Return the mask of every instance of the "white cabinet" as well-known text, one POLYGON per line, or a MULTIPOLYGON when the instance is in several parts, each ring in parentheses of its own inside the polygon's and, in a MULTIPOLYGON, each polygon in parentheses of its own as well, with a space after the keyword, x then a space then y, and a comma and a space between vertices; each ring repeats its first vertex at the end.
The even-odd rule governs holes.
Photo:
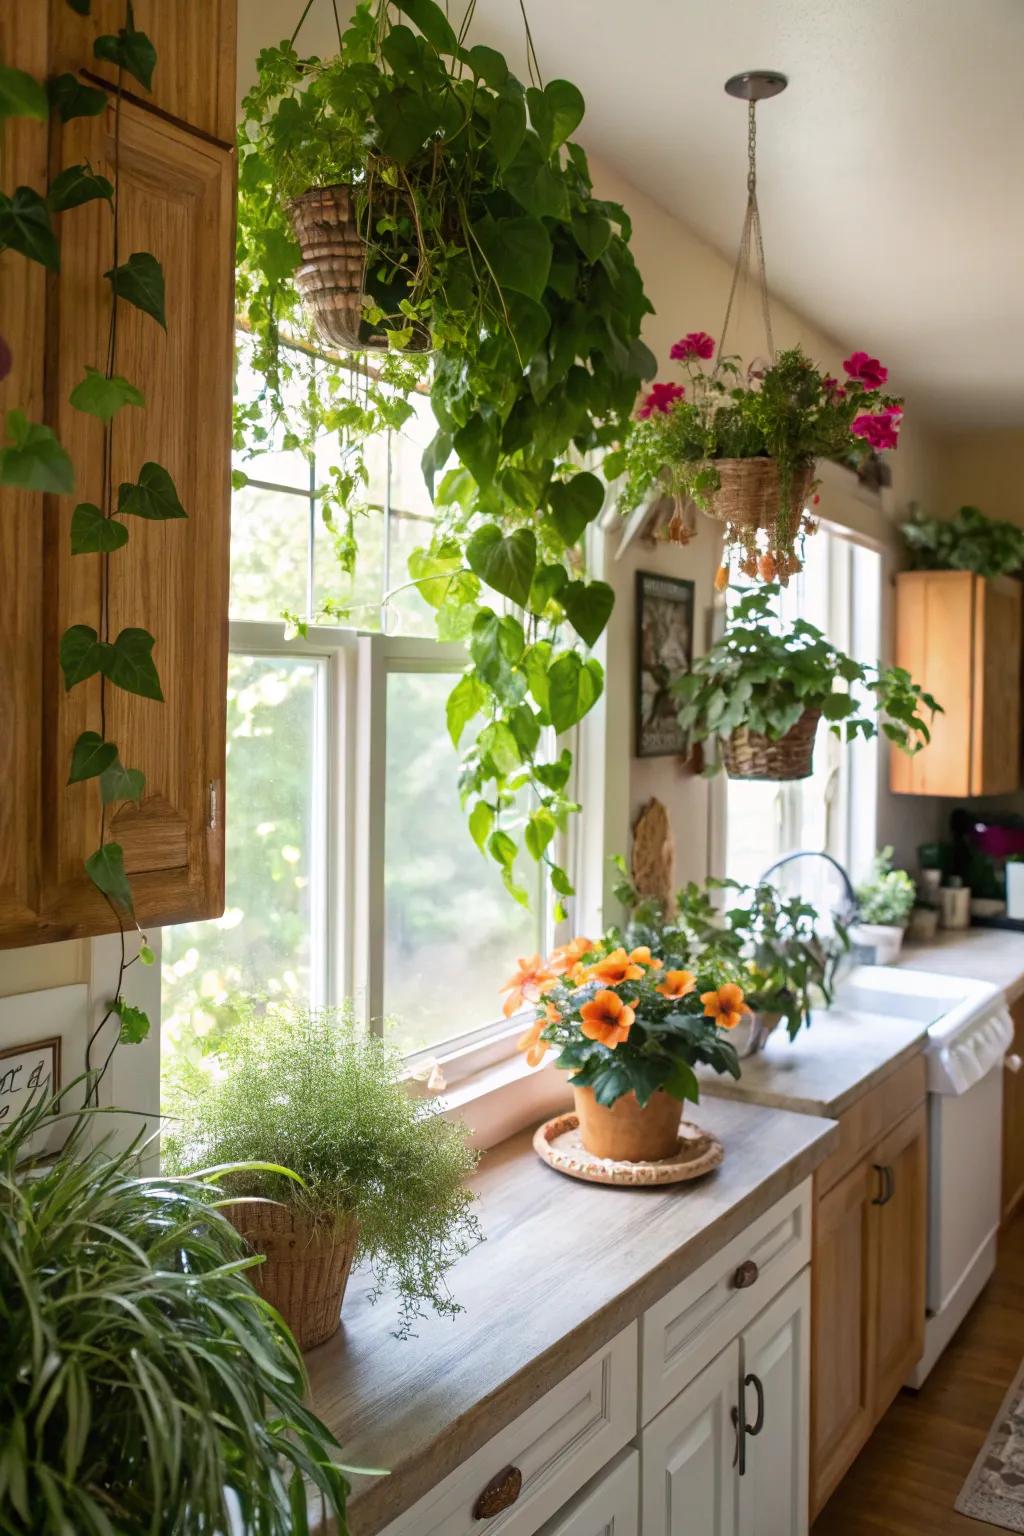
POLYGON ((537 1536, 639 1536, 639 1453, 634 1449, 627 1449, 604 1472, 583 1490, 539 1532, 537 1536))
POLYGON ((807 1536, 809 1403, 809 1273, 805 1268, 706 1369, 644 1428, 641 1435, 641 1536, 807 1536))
POLYGON ((729 1346, 641 1432, 641 1529, 644 1536, 737 1536, 739 1499, 736 1459, 738 1440, 734 1416, 737 1410, 740 1367, 739 1341, 729 1346))

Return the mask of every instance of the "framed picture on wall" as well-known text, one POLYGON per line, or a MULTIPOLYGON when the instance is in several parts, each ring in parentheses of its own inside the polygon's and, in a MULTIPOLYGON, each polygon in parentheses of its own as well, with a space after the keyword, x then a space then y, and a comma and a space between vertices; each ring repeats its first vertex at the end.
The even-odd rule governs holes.
POLYGON ((695 582, 642 571, 636 573, 636 717, 635 754, 641 758, 668 755, 682 755, 685 743, 677 719, 677 705, 670 687, 675 679, 689 671, 692 662, 695 595, 695 582))

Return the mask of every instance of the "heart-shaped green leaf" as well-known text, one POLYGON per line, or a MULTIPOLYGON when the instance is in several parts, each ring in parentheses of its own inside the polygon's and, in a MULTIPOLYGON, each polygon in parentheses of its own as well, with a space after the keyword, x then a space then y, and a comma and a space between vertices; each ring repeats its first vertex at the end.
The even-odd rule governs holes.
POLYGON ((93 49, 95 59, 112 63, 133 76, 147 90, 151 89, 152 77, 157 59, 156 50, 147 35, 131 26, 121 27, 115 35, 102 35, 96 38, 93 49))
POLYGON ((68 780, 68 784, 79 782, 101 775, 117 760, 118 750, 115 743, 104 741, 101 735, 94 731, 85 731, 79 735, 73 748, 68 780))
POLYGON ((118 801, 139 801, 145 785, 145 777, 141 770, 125 768, 115 752, 115 759, 102 773, 100 779, 101 796, 103 804, 108 804, 118 801))
POLYGON ((495 279, 500 286, 539 300, 544 292, 551 263, 552 248, 550 236, 540 219, 528 216, 493 219, 489 215, 473 225, 473 234, 495 279))
POLYGON ((61 637, 59 648, 59 658, 64 677, 66 691, 102 670, 106 655, 106 648, 99 640, 96 630, 87 625, 75 625, 66 630, 61 637))
POLYGON ((455 55, 459 50, 457 36, 442 9, 432 0, 396 0, 398 9, 405 13, 428 41, 439 53, 455 55))
POLYGON ((547 147, 549 152, 557 148, 569 138, 581 121, 585 112, 584 98, 576 86, 564 79, 555 79, 548 82, 543 93, 548 112, 550 127, 547 147))
POLYGON ((463 675, 455 685, 448 697, 446 705, 446 716, 448 731, 454 746, 458 747, 464 727, 487 703, 487 692, 475 675, 470 672, 463 675))
POLYGON ((162 466, 154 462, 148 462, 142 465, 137 483, 122 483, 119 488, 118 513, 125 515, 132 515, 152 520, 183 518, 187 515, 178 498, 175 486, 171 476, 162 466))
POLYGON ((587 260, 592 263, 596 263, 607 247, 612 235, 611 222, 593 207, 573 211, 571 222, 574 238, 587 260))
POLYGON ((122 630, 112 645, 107 647, 102 666, 103 673, 117 686, 136 695, 160 701, 163 697, 157 673, 151 655, 155 642, 153 636, 141 628, 127 628, 122 630))
POLYGON ((600 513, 604 499, 604 486, 596 476, 588 472, 580 472, 567 481, 556 482, 552 485, 549 496, 553 523, 568 548, 576 544, 587 526, 600 513))
POLYGON ((85 870, 92 882, 100 891, 129 912, 133 911, 133 900, 131 890, 124 867, 123 849, 118 843, 105 843, 85 861, 85 870))
POLYGON ((162 266, 151 253, 135 252, 125 262, 105 272, 104 276, 110 280, 114 294, 152 317, 165 329, 165 288, 162 266))
POLYGON ((436 114, 427 100, 411 87, 399 86, 380 96, 374 107, 374 115, 378 124, 381 150, 401 165, 405 165, 420 152, 437 127, 436 114))
POLYGON ((40 424, 29 422, 21 411, 13 410, 7 413, 6 422, 9 443, 0 450, 0 484, 26 490, 54 494, 70 494, 74 488, 74 471, 69 457, 50 428, 40 424))
POLYGON ((8 66, 0 65, 0 120, 12 117, 24 117, 44 121, 48 118, 49 108, 45 90, 35 77, 23 70, 8 66))
POLYGON ((120 1021, 119 1043, 126 1045, 139 1044, 147 1038, 151 1029, 151 1023, 148 1015, 143 1009, 127 1003, 119 997, 113 1007, 120 1021))
POLYGON ((73 555, 85 553, 110 553, 126 544, 129 536, 127 527, 115 520, 106 518, 95 504, 83 503, 74 508, 71 524, 71 551, 73 555))
POLYGON ((64 123, 75 118, 99 115, 104 110, 108 98, 104 91, 83 84, 72 73, 63 73, 49 80, 47 87, 50 104, 64 123))
POLYGON ((497 428, 493 421, 476 413, 454 435, 453 441, 456 452, 479 486, 485 488, 491 484, 497 463, 499 447, 497 428))
POLYGON ((109 420, 125 405, 144 406, 143 392, 121 376, 115 375, 108 377, 99 370, 86 366, 86 377, 73 388, 68 400, 74 408, 97 417, 105 421, 109 420))
POLYGON ((475 803, 468 817, 469 830, 478 848, 483 852, 493 826, 495 813, 492 805, 486 801, 481 799, 475 803))
POLYGON ((536 565, 536 538, 531 529, 517 529, 507 536, 503 536, 500 528, 495 524, 487 524, 475 532, 467 544, 466 557, 471 569, 490 587, 520 606, 526 606, 536 565))
POLYGON ((614 591, 610 585, 600 580, 587 583, 580 581, 571 581, 560 594, 560 600, 565 608, 569 621, 588 646, 593 646, 605 628, 614 606, 614 591))
POLYGON ((600 697, 603 687, 603 669, 594 658, 583 660, 576 651, 564 652, 548 668, 548 710, 556 733, 562 733, 583 718, 600 697))
POLYGON ((112 201, 113 185, 106 177, 94 173, 88 164, 75 164, 60 172, 51 183, 47 199, 51 213, 63 212, 93 200, 100 199, 112 201))
POLYGON ((22 186, 17 188, 12 197, 0 192, 0 249, 7 248, 15 251, 51 270, 58 271, 60 266, 59 247, 52 227, 49 208, 45 200, 33 188, 22 186))

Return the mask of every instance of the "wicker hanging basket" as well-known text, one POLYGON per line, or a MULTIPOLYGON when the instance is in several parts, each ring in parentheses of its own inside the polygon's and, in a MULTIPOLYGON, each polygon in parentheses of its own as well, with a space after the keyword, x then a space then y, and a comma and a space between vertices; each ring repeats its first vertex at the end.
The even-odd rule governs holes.
MULTIPOLYGON (((727 525, 740 541, 744 532, 766 532, 771 547, 778 539, 782 501, 778 462, 768 458, 714 460, 714 466, 719 475, 720 486, 707 495, 706 514, 727 525)), ((791 480, 787 524, 790 540, 798 529, 813 477, 814 463, 794 469, 791 480)))
POLYGON ((792 781, 808 778, 812 774, 814 745, 821 710, 809 708, 793 727, 781 738, 774 740, 740 726, 722 745, 722 758, 729 778, 745 780, 792 781))
POLYGON ((253 1250, 264 1255, 264 1262, 248 1272, 257 1292, 281 1314, 303 1351, 331 1338, 339 1327, 341 1306, 356 1247, 356 1227, 353 1219, 339 1229, 314 1228, 308 1219, 285 1204, 273 1202, 242 1202, 224 1207, 225 1214, 253 1250))
MULTIPOLYGON (((303 259, 293 278, 320 336, 328 343, 350 350, 386 352, 389 348, 388 330, 368 324, 363 305, 367 250, 357 225, 354 191, 348 184, 338 184, 309 190, 288 203, 288 212, 303 259)), ((415 327, 405 350, 420 352, 429 349, 429 335, 424 327, 415 327)))

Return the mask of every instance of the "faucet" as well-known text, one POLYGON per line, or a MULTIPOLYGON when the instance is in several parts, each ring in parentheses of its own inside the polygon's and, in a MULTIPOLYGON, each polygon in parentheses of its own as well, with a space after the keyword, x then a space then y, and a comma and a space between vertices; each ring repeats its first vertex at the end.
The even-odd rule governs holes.
POLYGON ((854 920, 857 910, 857 900, 852 881, 848 872, 831 854, 821 850, 798 850, 784 856, 771 865, 760 877, 758 884, 766 883, 770 875, 796 860, 809 857, 823 859, 831 865, 838 873, 842 882, 845 900, 844 906, 836 915, 846 926, 854 920))

